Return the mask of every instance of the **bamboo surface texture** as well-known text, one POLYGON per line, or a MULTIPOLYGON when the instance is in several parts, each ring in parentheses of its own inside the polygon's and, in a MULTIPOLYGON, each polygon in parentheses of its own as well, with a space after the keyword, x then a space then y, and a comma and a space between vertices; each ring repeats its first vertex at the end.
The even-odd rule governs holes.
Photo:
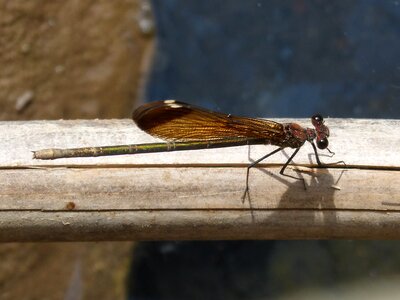
MULTIPOLYGON (((90 158, 73 158, 53 160, 33 160, 31 151, 47 148, 68 148, 156 142, 160 141, 139 130, 131 120, 97 120, 0 122, 0 241, 63 241, 140 240, 289 239, 400 239, 400 120, 328 119, 325 123, 331 130, 330 149, 337 154, 332 158, 327 151, 319 151, 321 160, 326 164, 344 159, 346 166, 340 164, 327 169, 315 168, 315 158, 310 144, 306 142, 294 160, 297 166, 288 167, 286 174, 303 177, 307 187, 306 191, 301 181, 281 176, 279 171, 294 149, 288 149, 267 159, 250 172, 250 197, 243 202, 247 165, 276 148, 269 145, 252 146, 90 158)), ((304 126, 312 127, 309 119, 293 120, 304 126)))

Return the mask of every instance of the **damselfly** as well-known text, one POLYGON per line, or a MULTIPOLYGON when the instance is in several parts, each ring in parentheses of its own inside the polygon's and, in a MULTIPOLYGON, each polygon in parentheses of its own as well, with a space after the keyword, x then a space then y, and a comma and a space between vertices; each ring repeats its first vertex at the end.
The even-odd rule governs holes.
POLYGON ((153 143, 95 147, 74 148, 66 149, 45 149, 34 152, 34 159, 54 159, 72 157, 87 157, 144 153, 215 148, 239 146, 244 145, 269 144, 277 146, 278 148, 250 164, 247 168, 246 181, 246 194, 248 190, 248 182, 250 169, 268 157, 288 147, 296 149, 280 170, 280 174, 298 179, 302 179, 283 173, 303 144, 307 141, 312 144, 318 166, 323 166, 318 155, 317 148, 327 150, 332 153, 328 148, 329 129, 324 123, 323 117, 317 114, 311 117, 311 122, 314 128, 304 128, 295 123, 279 123, 269 120, 255 118, 241 117, 215 112, 174 100, 166 100, 145 104, 134 111, 133 118, 138 127, 150 135, 163 139, 166 143, 153 143))

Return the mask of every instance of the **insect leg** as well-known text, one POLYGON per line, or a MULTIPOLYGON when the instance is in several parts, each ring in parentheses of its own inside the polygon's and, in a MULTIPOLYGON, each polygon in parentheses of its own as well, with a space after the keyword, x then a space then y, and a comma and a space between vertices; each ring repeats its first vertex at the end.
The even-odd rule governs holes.
MULTIPOLYGON (((325 167, 332 166, 340 164, 344 164, 342 165, 346 166, 346 163, 343 161, 339 161, 332 163, 324 164, 320 161, 316 146, 315 146, 314 142, 311 142, 311 144, 314 150, 318 166, 321 167, 325 167)), ((334 153, 333 152, 328 149, 329 152, 332 153, 334 153)))
POLYGON ((300 149, 300 147, 296 149, 287 161, 283 166, 281 170, 280 169, 280 174, 284 176, 299 180, 302 180, 304 185, 304 189, 306 189, 306 186, 304 178, 294 176, 290 175, 284 173, 285 170, 289 164, 293 159, 296 155, 300 149))
POLYGON ((244 202, 245 198, 249 191, 249 175, 250 169, 265 159, 282 150, 284 149, 280 147, 271 152, 257 160, 253 162, 247 167, 246 180, 246 188, 242 198, 242 202, 244 202))
POLYGON ((319 157, 316 146, 315 146, 314 142, 311 142, 311 144, 315 153, 315 155, 317 162, 318 166, 322 167, 321 166, 323 165, 320 160, 319 157))

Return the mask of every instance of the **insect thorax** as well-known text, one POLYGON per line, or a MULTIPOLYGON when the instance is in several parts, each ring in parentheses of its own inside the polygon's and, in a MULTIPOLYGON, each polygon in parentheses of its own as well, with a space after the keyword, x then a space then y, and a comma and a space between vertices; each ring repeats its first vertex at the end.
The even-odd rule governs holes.
POLYGON ((278 146, 285 147, 298 148, 302 146, 309 138, 308 133, 309 135, 308 130, 295 123, 286 123, 285 125, 284 123, 285 136, 285 140, 278 146))

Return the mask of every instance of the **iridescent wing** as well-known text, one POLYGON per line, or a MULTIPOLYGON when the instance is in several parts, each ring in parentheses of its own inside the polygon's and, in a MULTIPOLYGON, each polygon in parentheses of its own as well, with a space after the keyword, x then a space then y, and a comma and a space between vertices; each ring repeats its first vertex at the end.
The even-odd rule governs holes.
POLYGON ((233 116, 211 111, 173 100, 166 100, 146 104, 138 108, 133 114, 133 119, 139 128, 153 136, 161 138, 168 141, 203 141, 233 139, 261 139, 272 140, 284 137, 284 129, 282 124, 267 120, 233 116))

